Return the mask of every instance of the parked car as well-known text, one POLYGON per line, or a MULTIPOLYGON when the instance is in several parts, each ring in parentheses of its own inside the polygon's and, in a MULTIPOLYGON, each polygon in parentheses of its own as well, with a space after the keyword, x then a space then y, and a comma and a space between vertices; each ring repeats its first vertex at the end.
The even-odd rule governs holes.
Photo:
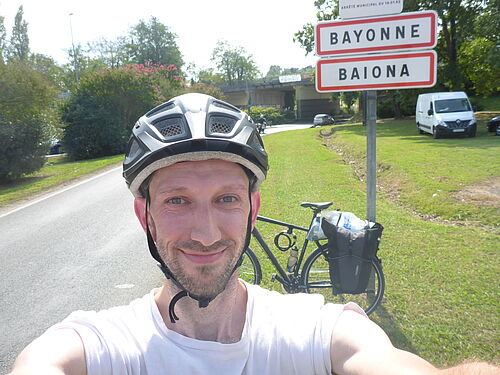
POLYGON ((320 126, 325 125, 334 124, 334 120, 330 115, 326 114, 318 114, 314 117, 313 121, 313 125, 316 126, 320 126))
POLYGON ((500 126, 500 116, 498 116, 491 119, 487 122, 488 132, 496 132, 497 130, 500 126))
POLYGON ((55 138, 52 138, 50 141, 50 149, 48 153, 49 155, 53 155, 62 153, 62 145, 60 140, 55 138))
POLYGON ((448 136, 461 134, 471 137, 476 137, 476 119, 471 105, 465 92, 439 92, 435 93, 419 94, 416 106, 416 123, 417 129, 422 135, 424 132, 432 134, 434 138, 439 138, 446 135, 448 136))

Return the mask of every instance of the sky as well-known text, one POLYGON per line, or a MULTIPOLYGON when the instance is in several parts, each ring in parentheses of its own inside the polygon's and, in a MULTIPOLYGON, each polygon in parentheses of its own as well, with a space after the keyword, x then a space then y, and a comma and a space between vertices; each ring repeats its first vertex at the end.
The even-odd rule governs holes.
POLYGON ((305 56, 305 52, 298 43, 293 43, 293 35, 307 23, 314 23, 316 11, 313 0, 217 0, 213 1, 199 0, 147 0, 0 0, 0 15, 5 18, 4 22, 9 36, 11 32, 15 16, 20 5, 24 7, 24 18, 27 23, 31 51, 51 56, 59 63, 68 63, 66 50, 71 48, 71 27, 75 45, 79 43, 84 46, 89 42, 102 38, 113 40, 119 36, 127 34, 130 27, 137 24, 141 20, 148 20, 152 16, 156 17, 179 37, 176 41, 183 56, 185 64, 194 63, 197 69, 214 67, 210 60, 212 52, 218 40, 225 40, 234 46, 243 47, 254 59, 261 72, 265 75, 271 65, 278 65, 284 68, 301 68, 315 64, 317 57, 312 54, 305 56))

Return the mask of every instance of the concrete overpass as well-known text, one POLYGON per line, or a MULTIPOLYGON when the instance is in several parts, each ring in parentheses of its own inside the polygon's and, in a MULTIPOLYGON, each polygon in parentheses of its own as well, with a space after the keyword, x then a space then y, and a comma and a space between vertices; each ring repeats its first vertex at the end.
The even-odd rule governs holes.
POLYGON ((241 84, 237 86, 222 88, 224 94, 229 102, 241 108, 248 108, 252 106, 274 107, 282 109, 294 109, 297 119, 311 122, 315 114, 320 113, 328 113, 333 114, 339 112, 339 104, 338 99, 332 103, 331 94, 316 93, 313 77, 309 74, 296 75, 281 77, 275 80, 256 83, 241 84))

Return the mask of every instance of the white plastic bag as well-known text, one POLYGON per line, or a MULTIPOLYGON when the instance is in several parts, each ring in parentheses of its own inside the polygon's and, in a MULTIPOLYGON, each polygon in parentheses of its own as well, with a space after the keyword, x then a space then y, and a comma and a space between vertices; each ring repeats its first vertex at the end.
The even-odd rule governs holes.
POLYGON ((341 211, 322 211, 321 213, 321 217, 330 223, 337 226, 339 222, 340 217, 342 213, 341 211))
POLYGON ((326 239, 326 237, 321 227, 321 222, 322 218, 318 215, 313 221, 313 222, 307 235, 307 240, 311 241, 315 241, 319 240, 326 239))
POLYGON ((368 227, 369 224, 367 220, 363 220, 357 217, 357 216, 350 212, 342 212, 340 219, 337 225, 352 232, 357 232, 368 227))

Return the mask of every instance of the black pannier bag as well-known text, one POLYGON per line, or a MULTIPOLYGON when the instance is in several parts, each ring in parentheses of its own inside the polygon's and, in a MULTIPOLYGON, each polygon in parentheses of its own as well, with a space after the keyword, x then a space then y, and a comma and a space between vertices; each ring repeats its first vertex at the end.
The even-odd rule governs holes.
POLYGON ((329 262, 329 268, 330 278, 333 285, 333 294, 339 294, 343 293, 350 294, 358 294, 366 291, 372 270, 371 260, 377 253, 379 244, 383 230, 383 226, 379 223, 375 223, 372 227, 353 232, 333 224, 325 220, 322 220, 322 228, 324 233, 328 239, 328 247, 327 258, 329 262))

